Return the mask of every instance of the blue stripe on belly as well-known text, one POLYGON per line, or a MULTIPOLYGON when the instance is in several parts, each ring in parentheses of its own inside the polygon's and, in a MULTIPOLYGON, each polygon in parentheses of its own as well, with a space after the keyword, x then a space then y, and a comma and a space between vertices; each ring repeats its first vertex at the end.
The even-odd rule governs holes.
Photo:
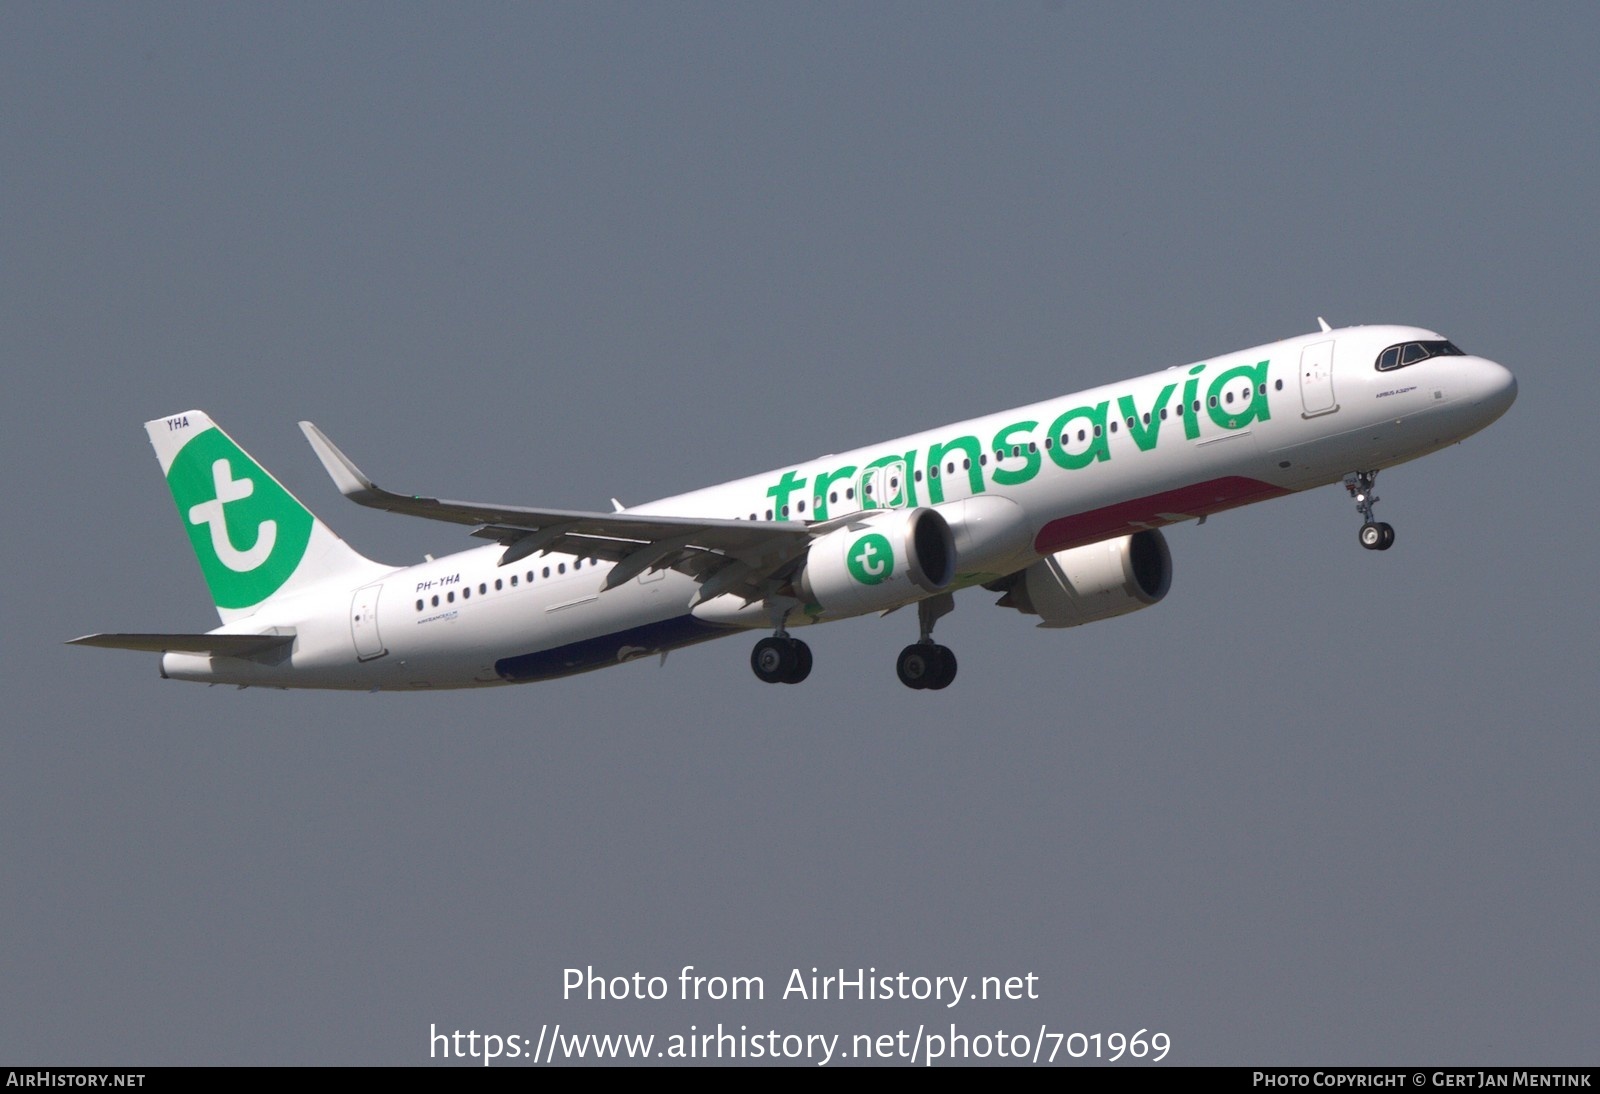
POLYGON ((689 614, 541 651, 499 659, 495 664, 496 673, 508 682, 531 682, 551 679, 617 664, 627 660, 693 644, 731 633, 729 629, 708 625, 689 614))

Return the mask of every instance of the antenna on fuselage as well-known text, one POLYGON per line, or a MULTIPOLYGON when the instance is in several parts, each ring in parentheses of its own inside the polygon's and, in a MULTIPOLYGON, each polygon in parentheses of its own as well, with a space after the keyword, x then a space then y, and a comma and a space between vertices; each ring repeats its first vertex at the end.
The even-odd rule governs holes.
POLYGON ((1318 316, 1317 321, 1322 332, 1327 333, 1331 332, 1332 328, 1322 316, 1318 316))

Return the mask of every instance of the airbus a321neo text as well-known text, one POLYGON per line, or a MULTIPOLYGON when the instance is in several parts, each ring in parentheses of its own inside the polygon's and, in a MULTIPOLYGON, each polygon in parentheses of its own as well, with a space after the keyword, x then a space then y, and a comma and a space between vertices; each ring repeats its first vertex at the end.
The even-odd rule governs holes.
POLYGON ((103 633, 76 639, 76 644, 158 652, 163 678, 247 686, 382 690, 458 688, 540 681, 609 666, 742 631, 765 631, 751 653, 753 672, 766 683, 798 684, 811 672, 812 651, 791 632, 813 624, 916 605, 917 635, 897 656, 897 676, 910 689, 941 689, 956 676, 956 656, 931 636, 957 590, 979 585, 1045 627, 1069 627, 1122 615, 1160 602, 1173 573, 1161 527, 1343 480, 1361 513, 1360 544, 1378 552, 1393 546, 1394 530, 1373 516, 1377 471, 1454 444, 1501 417, 1517 395, 1513 374, 1428 330, 1404 326, 1328 327, 1317 332, 855 449, 611 513, 537 509, 397 494, 380 488, 309 421, 300 426, 342 494, 361 505, 466 526, 484 545, 412 566, 380 565, 348 546, 199 410, 159 417, 145 426, 224 625, 205 634, 103 633))

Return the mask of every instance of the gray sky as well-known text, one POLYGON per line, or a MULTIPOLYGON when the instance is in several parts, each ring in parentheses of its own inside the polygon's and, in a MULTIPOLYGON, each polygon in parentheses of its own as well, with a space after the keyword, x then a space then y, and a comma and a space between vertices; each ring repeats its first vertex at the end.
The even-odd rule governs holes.
POLYGON ((1596 673, 1594 306, 1600 14, 1590 5, 1052 5, 102 6, 0 5, 0 312, 5 352, 6 596, 0 1062, 89 1064, 426 1062, 429 1030, 687 1033, 689 1025, 873 1035, 911 1027, 1169 1033, 1174 1063, 1594 1064, 1600 1016, 1596 673), (1328 488, 1171 530, 1176 587, 1158 608, 1088 628, 1050 633, 968 591, 938 630, 962 666, 947 692, 907 692, 892 673, 914 615, 846 622, 809 633, 817 669, 801 688, 760 685, 740 637, 568 681, 476 693, 380 696, 209 689, 157 680, 154 657, 63 647, 89 630, 205 630, 216 619, 139 423, 201 406, 359 550, 396 564, 471 546, 456 528, 361 511, 338 498, 293 423, 311 417, 387 487, 532 505, 591 509, 632 502, 1310 330, 1318 316, 1429 326, 1517 372, 1520 401, 1487 433, 1379 479, 1395 550, 1363 552, 1344 492, 1328 488), (1037 977, 1038 1000, 961 1005, 778 1000, 790 968, 1037 977), (675 976, 684 966, 767 979, 760 1004, 563 1002, 563 968, 675 976))

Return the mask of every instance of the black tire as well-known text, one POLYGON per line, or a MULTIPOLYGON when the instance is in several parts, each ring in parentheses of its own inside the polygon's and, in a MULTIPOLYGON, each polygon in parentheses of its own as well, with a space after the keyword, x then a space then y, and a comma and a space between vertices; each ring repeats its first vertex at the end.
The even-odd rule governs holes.
POLYGON ((1395 540, 1395 532, 1391 525, 1387 523, 1380 523, 1379 527, 1381 531, 1381 540, 1377 549, 1386 551, 1392 546, 1395 540))
POLYGON ((897 660, 896 669, 899 679, 905 686, 914 690, 921 690, 928 687, 938 668, 937 655, 932 652, 935 647, 918 643, 905 647, 901 652, 897 660))
POLYGON ((957 661, 953 652, 947 647, 940 645, 933 647, 936 657, 935 674, 925 686, 930 690, 941 690, 949 686, 954 680, 957 670, 957 661))
POLYGON ((757 677, 767 683, 783 683, 794 671, 798 658, 794 650, 792 640, 775 637, 762 638, 753 648, 751 656, 751 667, 757 677))
POLYGON ((784 677, 783 682, 787 684, 797 684, 803 682, 810 674, 813 664, 813 656, 808 644, 801 640, 789 638, 794 658, 794 664, 790 672, 784 677))
POLYGON ((1383 529, 1385 525, 1373 522, 1367 522, 1360 528, 1359 539, 1363 547, 1369 550, 1379 550, 1384 549, 1384 536, 1383 529))

